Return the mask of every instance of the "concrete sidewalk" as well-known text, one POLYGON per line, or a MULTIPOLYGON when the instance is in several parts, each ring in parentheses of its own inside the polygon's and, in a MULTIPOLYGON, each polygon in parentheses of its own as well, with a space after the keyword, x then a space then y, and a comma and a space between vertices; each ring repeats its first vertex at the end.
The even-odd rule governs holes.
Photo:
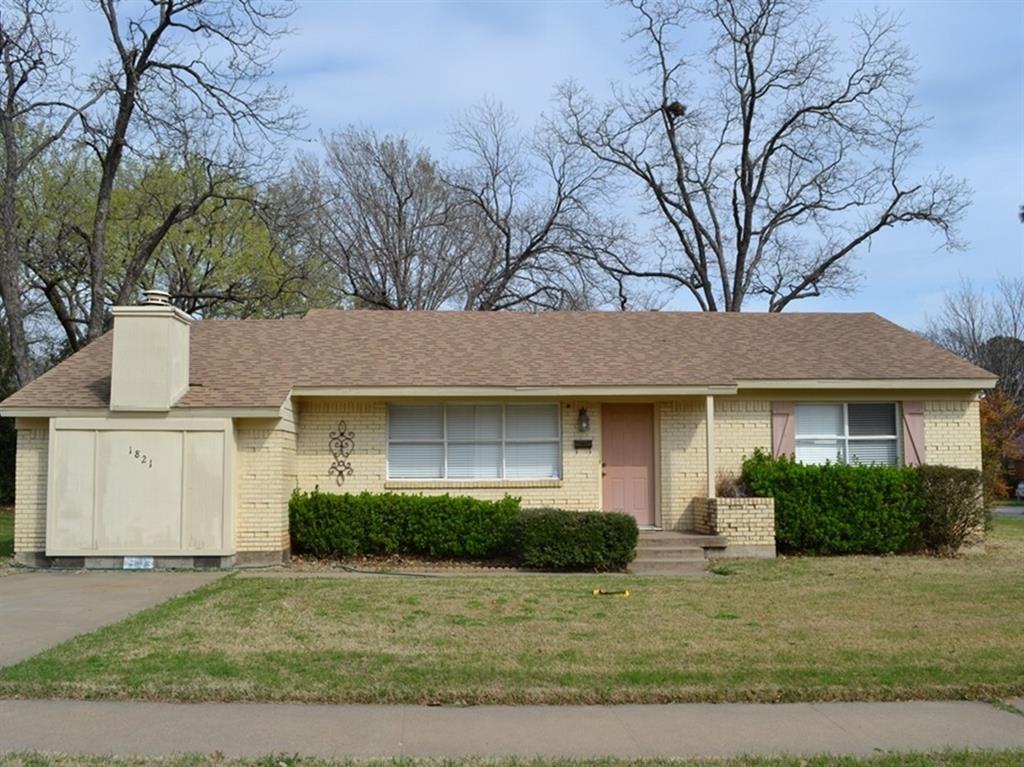
POLYGON ((1024 506, 996 506, 992 511, 995 516, 1015 518, 1024 517, 1024 506))
POLYGON ((706 704, 599 706, 484 706, 467 708, 351 705, 200 704, 0 700, 0 751, 36 750, 88 754, 148 755, 220 751, 229 756, 251 757, 279 753, 326 757, 415 756, 539 756, 554 757, 727 756, 745 754, 870 754, 882 751, 928 751, 946 748, 1024 748, 1024 717, 980 702, 843 703, 813 704, 706 704))

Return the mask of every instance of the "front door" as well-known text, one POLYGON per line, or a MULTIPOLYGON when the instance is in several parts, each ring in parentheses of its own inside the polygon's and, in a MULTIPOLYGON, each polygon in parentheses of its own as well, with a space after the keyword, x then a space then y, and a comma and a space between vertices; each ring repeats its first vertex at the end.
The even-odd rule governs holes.
POLYGON ((652 404, 603 404, 601 408, 601 434, 603 470, 603 507, 605 511, 623 512, 635 517, 640 526, 654 525, 654 433, 652 404))

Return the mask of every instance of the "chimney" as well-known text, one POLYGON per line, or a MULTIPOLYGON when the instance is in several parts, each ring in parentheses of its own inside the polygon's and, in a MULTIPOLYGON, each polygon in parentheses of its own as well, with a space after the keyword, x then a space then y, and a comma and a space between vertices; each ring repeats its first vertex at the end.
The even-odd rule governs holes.
POLYGON ((113 350, 111 376, 110 407, 111 411, 153 411, 166 412, 189 388, 190 325, 194 319, 170 304, 169 293, 159 290, 144 290, 141 305, 113 307, 113 350))

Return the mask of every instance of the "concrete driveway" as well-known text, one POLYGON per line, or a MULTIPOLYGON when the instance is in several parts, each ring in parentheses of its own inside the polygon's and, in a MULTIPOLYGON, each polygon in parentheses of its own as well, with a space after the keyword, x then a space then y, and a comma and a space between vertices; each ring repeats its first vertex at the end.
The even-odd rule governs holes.
POLYGON ((13 664, 72 637, 91 631, 222 577, 223 572, 73 572, 38 571, 0 577, 0 667, 13 664))

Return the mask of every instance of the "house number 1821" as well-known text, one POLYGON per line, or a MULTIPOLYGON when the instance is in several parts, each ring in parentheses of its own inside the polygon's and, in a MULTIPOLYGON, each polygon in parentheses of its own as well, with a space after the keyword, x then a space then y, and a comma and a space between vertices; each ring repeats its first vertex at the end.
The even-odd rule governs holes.
POLYGON ((151 456, 150 458, 140 450, 133 447, 134 446, 129 445, 128 452, 130 457, 134 458, 144 465, 152 468, 153 464, 151 456))

